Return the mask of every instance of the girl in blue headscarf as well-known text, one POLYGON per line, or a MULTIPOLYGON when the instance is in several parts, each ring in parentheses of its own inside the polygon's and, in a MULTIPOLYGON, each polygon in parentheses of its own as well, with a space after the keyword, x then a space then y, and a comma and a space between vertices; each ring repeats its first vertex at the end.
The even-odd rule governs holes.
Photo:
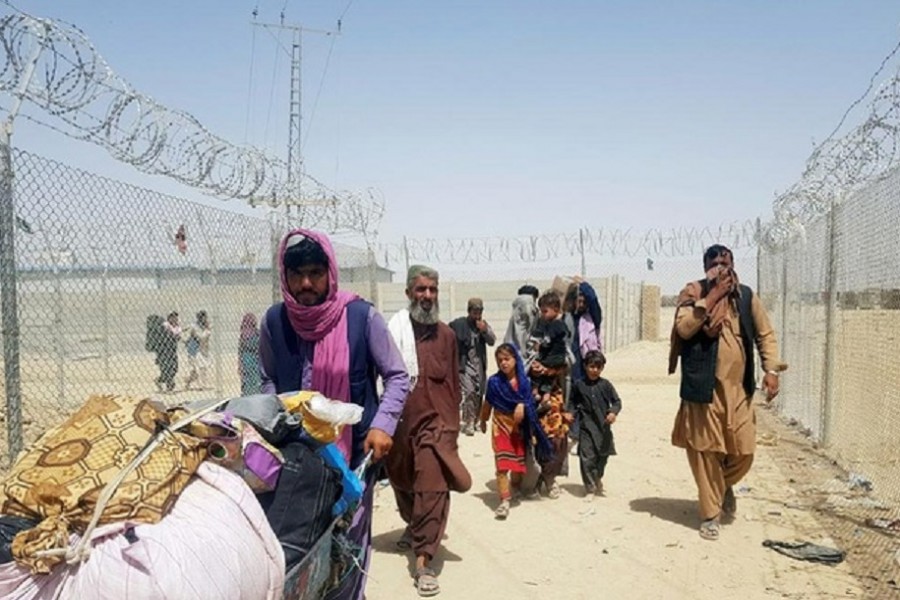
POLYGON ((543 430, 539 422, 529 380, 520 354, 512 344, 504 343, 496 349, 495 356, 499 371, 490 377, 487 384, 486 397, 480 416, 480 427, 482 432, 486 432, 488 418, 492 420, 492 446, 495 456, 496 473, 500 504, 494 514, 501 520, 508 516, 513 490, 519 490, 526 467, 526 446, 534 441, 537 458, 541 460, 553 454, 553 447, 543 430))

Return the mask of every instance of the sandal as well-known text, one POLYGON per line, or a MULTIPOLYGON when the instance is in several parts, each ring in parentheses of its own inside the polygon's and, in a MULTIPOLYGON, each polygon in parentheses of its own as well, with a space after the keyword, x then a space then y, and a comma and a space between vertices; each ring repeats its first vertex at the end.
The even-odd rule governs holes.
POLYGON ((508 517, 510 509, 510 504, 509 500, 503 500, 500 504, 495 511, 495 518, 499 520, 504 520, 508 517))
POLYGON ((428 567, 422 567, 416 571, 415 578, 415 586, 420 597, 429 597, 434 596, 440 593, 440 586, 435 571, 428 567))
POLYGON ((703 520, 699 529, 699 534, 701 538, 708 540, 718 540, 719 536, 719 526, 718 517, 711 519, 703 520))
POLYGON ((725 516, 732 517, 736 514, 737 509, 736 504, 736 498, 733 489, 730 485, 726 490, 723 499, 722 510, 725 516))
POLYGON ((550 499, 555 499, 559 498, 560 494, 560 489, 558 484, 555 480, 548 488, 547 494, 550 499))

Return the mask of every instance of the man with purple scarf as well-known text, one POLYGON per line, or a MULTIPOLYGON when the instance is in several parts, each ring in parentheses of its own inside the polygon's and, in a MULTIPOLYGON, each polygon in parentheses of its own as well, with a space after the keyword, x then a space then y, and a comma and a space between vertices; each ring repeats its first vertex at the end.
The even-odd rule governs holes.
MULTIPOLYGON (((317 391, 328 398, 358 404, 364 408, 362 422, 345 428, 337 444, 352 468, 356 468, 371 450, 374 462, 382 459, 392 447, 392 439, 409 390, 409 379, 401 356, 382 317, 373 306, 353 293, 338 290, 338 267, 330 240, 324 234, 299 228, 289 233, 280 244, 279 255, 283 301, 269 308, 262 323, 259 344, 262 393, 279 393, 301 389, 317 391), (382 379, 384 391, 380 401, 375 388, 378 375, 382 379)), ((363 599, 371 545, 371 522, 375 469, 369 469, 366 478, 366 492, 348 533, 349 539, 364 549, 362 563, 326 597, 337 599, 363 599)))

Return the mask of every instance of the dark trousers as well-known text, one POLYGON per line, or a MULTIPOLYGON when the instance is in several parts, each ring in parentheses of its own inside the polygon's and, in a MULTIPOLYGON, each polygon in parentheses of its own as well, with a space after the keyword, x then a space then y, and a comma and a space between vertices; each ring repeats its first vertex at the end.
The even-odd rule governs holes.
POLYGON ((593 488, 602 480, 608 460, 609 456, 595 456, 590 460, 586 460, 580 456, 580 470, 583 483, 587 488, 593 488))
POLYGON ((178 358, 177 354, 161 353, 157 355, 156 363, 159 365, 160 374, 156 381, 159 385, 164 385, 168 391, 172 391, 175 385, 174 381, 178 370, 178 358))

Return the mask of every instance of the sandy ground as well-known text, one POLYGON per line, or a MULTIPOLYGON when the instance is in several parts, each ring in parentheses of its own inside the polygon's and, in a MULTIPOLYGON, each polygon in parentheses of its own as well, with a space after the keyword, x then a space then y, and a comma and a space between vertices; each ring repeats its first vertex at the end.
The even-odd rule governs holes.
MULTIPOLYGON (((493 474, 493 459, 488 435, 460 438, 461 454, 473 475, 473 489, 465 494, 454 494, 446 537, 436 561, 444 599, 501 598, 540 599, 621 598, 726 599, 882 597, 852 575, 852 563, 828 566, 796 561, 762 546, 765 539, 835 544, 812 510, 791 504, 797 482, 790 464, 778 460, 779 447, 759 446, 754 467, 739 487, 737 519, 723 528, 720 540, 711 543, 698 537, 694 484, 683 452, 669 445, 669 434, 677 403, 677 376, 665 377, 667 343, 642 342, 611 353, 605 375, 617 386, 625 408, 615 427, 618 456, 611 458, 605 479, 606 498, 584 499, 574 456, 571 460, 569 477, 561 480, 563 492, 558 500, 543 498, 515 504, 507 521, 495 521, 493 511, 497 503, 493 474)), ((411 576, 412 556, 393 550, 403 528, 390 488, 383 488, 377 497, 374 525, 374 551, 367 596, 371 600, 417 598, 411 576)))

